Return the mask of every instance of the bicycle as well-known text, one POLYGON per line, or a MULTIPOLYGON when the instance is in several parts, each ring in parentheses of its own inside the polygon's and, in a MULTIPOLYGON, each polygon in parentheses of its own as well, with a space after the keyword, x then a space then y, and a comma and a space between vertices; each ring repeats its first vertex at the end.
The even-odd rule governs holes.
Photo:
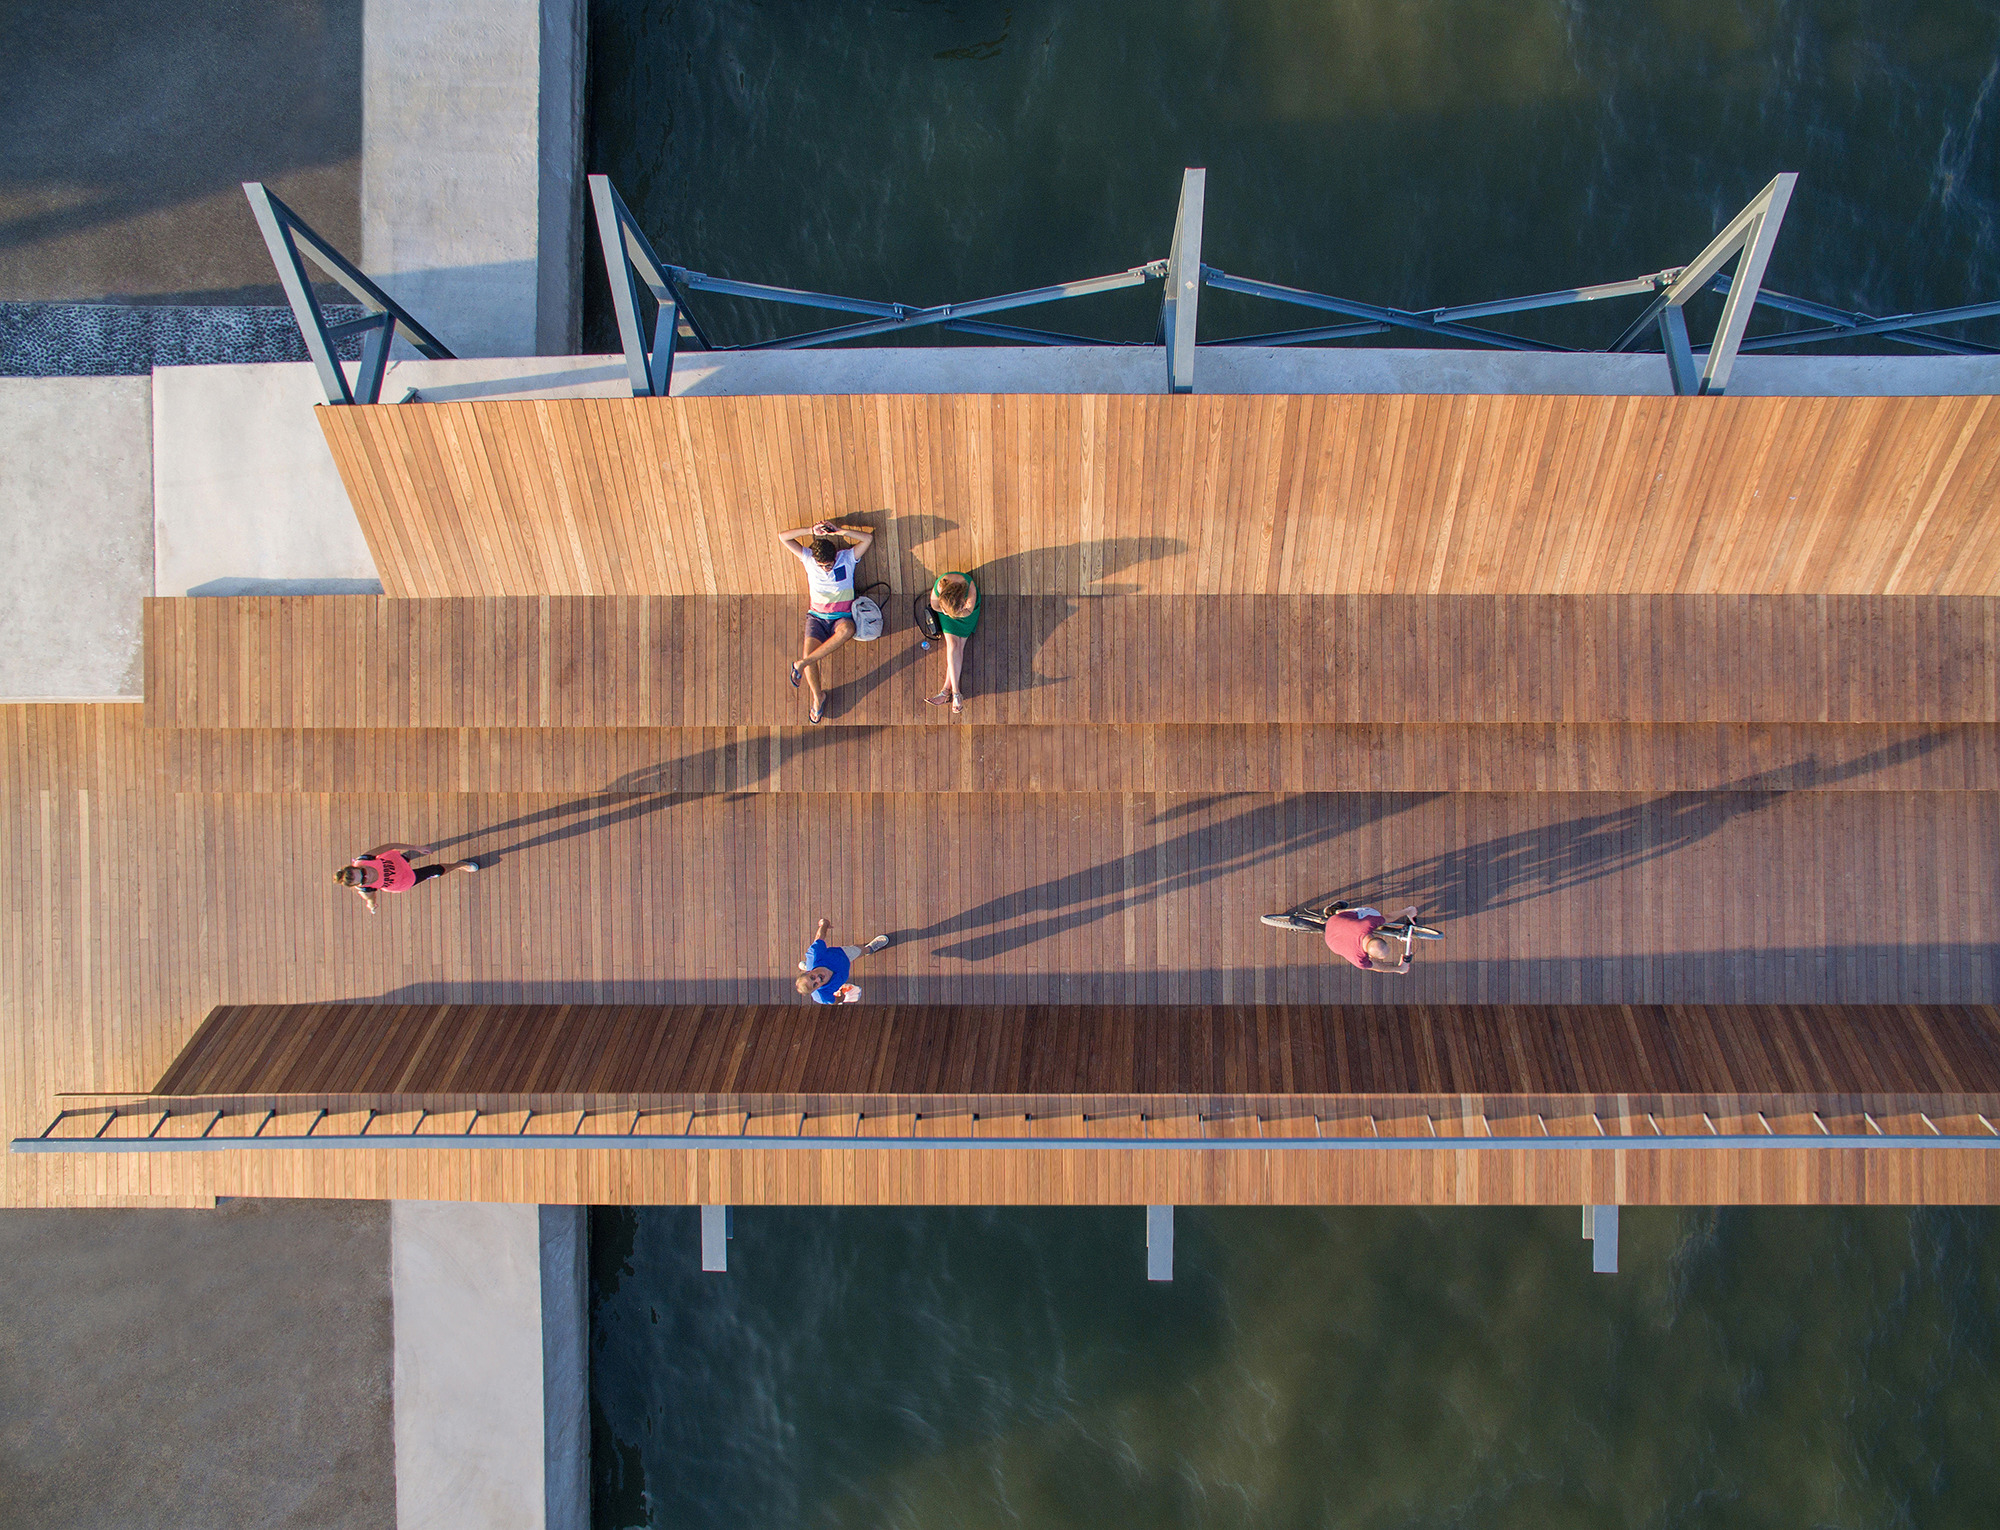
MULTIPOLYGON (((1310 931, 1323 934, 1329 918, 1354 906, 1344 901, 1336 901, 1322 908, 1302 905, 1278 914, 1261 915, 1261 923, 1275 928, 1310 931)), ((1436 928, 1418 923, 1412 914, 1378 926, 1375 934, 1402 940, 1404 961, 1409 960, 1416 940, 1443 940, 1443 933, 1436 928)))

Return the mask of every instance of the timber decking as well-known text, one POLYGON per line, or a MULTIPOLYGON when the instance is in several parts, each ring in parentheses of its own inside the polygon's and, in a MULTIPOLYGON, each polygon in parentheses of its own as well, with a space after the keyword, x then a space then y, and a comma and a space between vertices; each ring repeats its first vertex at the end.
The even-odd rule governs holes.
POLYGON ((2000 1095, 2000 1011, 1985 1006, 1682 1006, 1048 1007, 389 1005, 228 1005, 214 1010, 151 1090, 156 1095, 880 1096, 1969 1095, 2000 1095))
MULTIPOLYGON (((1198 597, 1182 600, 991 596, 965 665, 973 721, 998 724, 1790 722, 1935 723, 2000 721, 2000 601, 1980 597, 1594 596, 1411 597, 1407 596, 1198 597)), ((787 681, 800 641, 799 597, 393 599, 321 596, 146 601, 146 719, 154 725, 209 728, 610 727, 781 727, 802 722, 806 701, 787 681)), ((942 658, 919 651, 905 606, 878 643, 850 643, 825 662, 833 725, 948 727, 949 713, 923 702, 942 677, 942 658)))
POLYGON ((1499 396, 1018 396, 950 395, 503 401, 322 408, 318 416, 388 591, 394 595, 788 593, 798 576, 771 533, 831 516, 866 520, 881 531, 879 565, 898 591, 922 589, 936 571, 979 568, 992 595, 1385 593, 1866 593, 2000 595, 2000 410, 1991 398, 1678 398, 1499 396))
POLYGON ((908 793, 1011 792, 1674 792, 1727 790, 2000 791, 2000 725, 1619 724, 1006 726, 963 723, 948 729, 837 727, 666 729, 151 729, 138 744, 151 778, 185 791, 233 793, 521 793, 615 797, 724 792, 908 793))

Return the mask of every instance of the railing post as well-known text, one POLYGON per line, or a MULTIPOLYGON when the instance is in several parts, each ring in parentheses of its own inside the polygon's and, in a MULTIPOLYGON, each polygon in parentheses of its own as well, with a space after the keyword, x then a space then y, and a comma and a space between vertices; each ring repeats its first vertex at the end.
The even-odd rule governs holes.
POLYGON ((680 308, 671 278, 607 176, 591 175, 588 180, 633 397, 668 396, 676 351, 680 308), (651 344, 646 342, 639 319, 638 282, 642 278, 658 304, 651 344))
POLYGON ((1202 272, 1201 254, 1205 192, 1205 168, 1187 168, 1184 175, 1165 281, 1161 325, 1166 348, 1169 393, 1190 393, 1193 388, 1198 325, 1198 306, 1202 272))
POLYGON ((380 287, 344 257, 260 182, 242 182, 245 192, 329 404, 377 403, 393 337, 398 329, 421 354, 432 359, 455 359, 451 352, 380 287), (308 257, 370 313, 359 320, 328 328, 302 259, 308 257), (362 362, 355 387, 350 388, 334 344, 358 332, 364 335, 362 362))
POLYGON ((1778 174, 1710 243, 1692 263, 1681 269, 1641 316, 1609 347, 1614 352, 1626 350, 1658 320, 1675 394, 1720 394, 1724 393, 1797 177, 1796 172, 1778 174), (1709 287, 1732 256, 1740 256, 1726 296, 1723 312, 1698 380, 1686 337, 1685 322, 1678 312, 1689 299, 1709 287))

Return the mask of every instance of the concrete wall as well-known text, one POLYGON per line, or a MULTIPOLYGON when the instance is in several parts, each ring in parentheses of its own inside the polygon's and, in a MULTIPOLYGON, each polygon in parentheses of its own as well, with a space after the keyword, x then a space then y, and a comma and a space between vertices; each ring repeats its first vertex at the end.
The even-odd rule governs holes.
POLYGON ((102 699, 136 697, 141 690, 140 600, 152 590, 151 503, 151 416, 148 379, 142 378, 0 378, 0 699, 102 699))
POLYGON ((391 1204, 391 1264, 395 1306, 394 1385, 396 1513, 397 1530, 588 1530, 583 1211, 579 1209, 468 1203, 396 1202, 391 1204))
POLYGON ((367 0, 364 18, 360 265, 459 357, 554 355, 574 352, 580 325, 582 224, 581 182, 585 0, 367 0))

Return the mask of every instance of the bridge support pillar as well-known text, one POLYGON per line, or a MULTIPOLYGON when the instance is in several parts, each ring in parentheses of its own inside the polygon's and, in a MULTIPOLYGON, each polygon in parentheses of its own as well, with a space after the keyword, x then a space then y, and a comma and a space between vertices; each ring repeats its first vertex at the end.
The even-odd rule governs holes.
POLYGON ((1593 1274, 1616 1274, 1618 1269, 1619 1207, 1615 1205, 1587 1205, 1582 1208, 1582 1236, 1593 1244, 1592 1261, 1593 1274))
POLYGON ((729 1206, 705 1205, 700 1208, 700 1232, 701 1268, 703 1272, 723 1273, 727 1271, 727 1242, 733 1234, 732 1219, 729 1206))
POLYGON ((1147 1258, 1147 1277, 1149 1281, 1169 1282, 1173 1278, 1174 1210, 1173 1205, 1149 1205, 1146 1209, 1147 1258))

